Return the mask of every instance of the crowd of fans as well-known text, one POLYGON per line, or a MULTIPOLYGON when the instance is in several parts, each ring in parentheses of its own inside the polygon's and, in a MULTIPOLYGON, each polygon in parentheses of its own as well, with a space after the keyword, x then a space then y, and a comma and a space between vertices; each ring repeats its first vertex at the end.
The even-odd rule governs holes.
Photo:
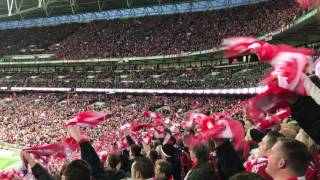
POLYGON ((4 30, 0 31, 0 55, 10 54, 33 53, 29 50, 36 49, 40 49, 56 53, 57 58, 64 59, 103 58, 161 55, 173 54, 192 51, 211 49, 218 46, 224 38, 232 36, 257 36, 262 35, 271 31, 277 30, 291 22, 299 13, 299 8, 295 1, 287 0, 279 1, 275 0, 271 0, 266 2, 250 5, 237 7, 229 9, 225 9, 202 12, 157 16, 112 20, 96 21, 84 24, 73 23, 50 27, 38 27, 23 29, 4 30))
MULTIPOLYGON (((141 117, 145 109, 158 110, 164 115, 170 118, 171 122, 180 122, 185 112, 192 108, 191 102, 196 101, 203 105, 202 109, 206 112, 216 112, 223 111, 223 107, 231 108, 239 105, 241 98, 236 98, 204 97, 154 96, 143 96, 91 94, 23 94, 15 96, 8 101, 4 98, 0 110, 1 115, 0 120, 0 132, 2 135, 0 141, 16 144, 25 147, 61 142, 61 138, 66 137, 66 132, 64 126, 66 120, 71 119, 74 115, 87 110, 113 113, 113 115, 109 120, 101 125, 98 129, 93 129, 88 133, 92 138, 96 140, 104 133, 108 132, 107 136, 109 137, 116 132, 117 128, 126 123, 133 120, 137 122, 146 122, 148 119, 141 117)), ((51 165, 49 169, 56 173, 59 169, 55 166, 62 164, 58 162, 51 165)), ((113 142, 107 142, 101 149, 105 149, 113 144, 113 142)))
POLYGON ((175 69, 173 68, 161 69, 129 70, 124 70, 95 72, 79 71, 73 72, 43 72, 39 73, 35 72, 19 72, 18 74, 14 72, 4 72, 0 73, 0 86, 5 87, 67 87, 90 88, 125 88, 170 89, 199 89, 222 88, 249 87, 253 87, 257 85, 262 76, 268 69, 268 65, 259 63, 261 64, 250 64, 220 68, 217 68, 209 66, 204 67, 184 68, 175 69))
MULTIPOLYGON (((203 104, 203 110, 206 112, 219 112, 223 110, 223 107, 230 108, 239 104, 241 99, 237 98, 203 97, 155 96, 110 95, 97 94, 40 94, 37 93, 33 94, 22 94, 15 97, 9 101, 3 100, 4 105, 0 107, 1 118, 0 116, 0 132, 6 134, 0 137, 0 141, 8 142, 25 146, 31 146, 43 144, 51 142, 58 142, 66 133, 63 127, 66 121, 74 116, 74 115, 87 110, 91 110, 105 112, 113 112, 113 117, 101 127, 103 132, 112 132, 114 128, 118 127, 123 124, 132 120, 140 121, 144 120, 141 116, 146 109, 151 108, 151 110, 160 109, 162 113, 174 121, 178 121, 177 117, 182 117, 184 112, 188 111, 192 105, 190 102, 197 101, 203 104), (40 133, 40 129, 46 129, 40 133), (103 104, 96 103, 101 101, 103 104), (167 107, 162 109, 160 107, 167 107)), ((98 133, 95 139, 101 135, 98 133)))
MULTIPOLYGON (((55 143, 59 142, 68 134, 80 143, 81 160, 69 161, 71 160, 52 159, 45 167, 52 176, 46 174, 46 170, 31 156, 27 152, 22 155, 29 164, 36 179, 60 179, 61 175, 77 179, 81 177, 91 176, 95 179, 119 179, 131 177, 133 179, 145 179, 154 178, 158 180, 167 179, 187 179, 194 180, 206 178, 213 179, 244 179, 249 178, 258 179, 282 179, 285 175, 289 177, 305 175, 307 180, 314 180, 319 178, 319 148, 314 142, 298 125, 295 120, 287 119, 267 133, 257 130, 249 120, 241 104, 247 97, 189 96, 123 95, 44 93, 25 93, 23 94, 14 94, 2 97, 0 109, 0 130, 1 136, 0 141, 25 147, 55 143), (246 133, 246 142, 242 149, 236 151, 228 140, 213 141, 203 145, 187 148, 181 141, 177 141, 176 145, 166 144, 161 146, 161 142, 155 138, 150 145, 133 144, 121 152, 107 153, 107 158, 103 158, 100 153, 116 145, 114 143, 124 141, 115 136, 122 125, 132 121, 142 123, 150 122, 150 119, 142 116, 143 112, 150 110, 162 114, 166 119, 170 119, 170 124, 180 124, 184 121, 186 112, 195 108, 208 115, 215 112, 222 112, 231 109, 241 109, 233 114, 233 118, 242 122, 246 133), (94 149, 92 149, 90 143, 80 141, 82 135, 76 127, 66 128, 64 123, 76 114, 84 111, 94 111, 108 113, 112 113, 111 118, 95 127, 85 129, 85 134, 90 137, 94 149), (285 160, 286 165, 280 169, 275 163, 281 155, 285 160), (104 144, 97 144, 103 135, 107 137, 104 144), (93 161, 99 157, 94 150, 96 149, 103 163, 93 161), (274 160, 266 161, 268 155, 274 160), (79 173, 70 173, 74 171, 78 171, 82 169, 79 173)), ((186 130, 180 129, 180 133, 186 130)))
POLYGON ((0 33, 0 42, 1 40, 0 49, 0 57, 4 55, 27 54, 36 54, 43 53, 48 51, 48 46, 55 44, 62 40, 76 31, 82 26, 78 24, 68 24, 70 25, 65 25, 51 26, 43 27, 23 28, 19 29, 1 30, 0 33))
MULTIPOLYGON (((312 105, 310 110, 319 111, 319 105, 310 97, 296 96, 291 99, 292 118, 287 118, 269 130, 262 130, 253 125, 242 102, 250 97, 188 95, 145 95, 111 94, 41 93, 14 93, 0 96, 0 144, 12 144, 21 148, 48 144, 59 143, 68 135, 80 146, 78 150, 66 159, 52 158, 44 160, 25 151, 21 153, 22 164, 29 166, 31 174, 22 169, 26 179, 33 178, 40 180, 116 180, 121 179, 144 180, 197 180, 201 179, 230 180, 252 179, 257 180, 296 180, 300 179, 313 180, 320 179, 320 147, 315 143, 320 141, 308 135, 309 129, 316 130, 314 126, 305 131, 306 126, 300 127, 301 122, 310 118, 292 120, 293 117, 303 117, 303 111, 297 111, 299 103, 312 105), (216 112, 228 113, 232 118, 241 122, 245 135, 244 144, 240 149, 234 148, 232 140, 226 137, 207 140, 195 146, 188 146, 184 138, 198 130, 181 128, 190 112, 200 112, 208 116, 214 116, 216 112), (130 133, 120 137, 120 129, 129 122, 140 123, 154 123, 155 119, 144 117, 144 112, 156 112, 164 117, 164 122, 171 132, 161 139, 154 134, 151 143, 135 141, 130 133), (79 129, 78 125, 66 126, 66 122, 79 113, 87 111, 110 114, 110 118, 93 127, 79 129), (174 133, 178 134, 182 139, 174 138, 174 133), (120 147, 125 140, 127 147, 120 147)), ((44 31, 39 28, 13 30, 39 33, 40 39, 36 36, 30 36, 32 40, 18 43, 13 36, 6 36, 7 31, 0 31, 5 36, 0 36, 10 40, 2 45, 8 54, 29 46, 43 48, 49 47, 61 58, 71 59, 140 56, 176 53, 207 49, 217 46, 222 38, 240 35, 259 35, 281 27, 291 21, 298 12, 298 8, 294 1, 285 0, 281 1, 273 0, 249 6, 206 12, 181 14, 133 19, 91 22, 85 25, 74 24, 48 28, 44 31), (37 41, 47 36, 51 36, 44 41, 37 41), (58 33, 52 39, 52 33, 58 33), (16 42, 16 47, 10 44, 16 42)), ((204 67, 181 69, 127 70, 104 72, 79 72, 23 73, 15 74, 7 72, 1 73, 0 86, 49 87, 150 88, 219 88, 256 86, 263 73, 268 69, 266 65, 236 66, 222 68, 204 67)), ((0 171, 0 179, 22 179, 4 177, 0 171)), ((207 123, 207 128, 214 125, 207 123)))
POLYGON ((222 39, 227 37, 243 35, 252 36, 258 36, 278 29, 286 25, 293 20, 299 11, 298 5, 293 1, 288 0, 280 1, 272 0, 258 4, 245 6, 228 9, 204 12, 176 14, 164 16, 146 17, 134 19, 133 18, 122 20, 101 21, 93 22, 84 27, 61 42, 61 46, 55 51, 58 57, 69 59, 96 58, 123 57, 159 55, 175 54, 183 52, 211 49, 220 45, 222 39))

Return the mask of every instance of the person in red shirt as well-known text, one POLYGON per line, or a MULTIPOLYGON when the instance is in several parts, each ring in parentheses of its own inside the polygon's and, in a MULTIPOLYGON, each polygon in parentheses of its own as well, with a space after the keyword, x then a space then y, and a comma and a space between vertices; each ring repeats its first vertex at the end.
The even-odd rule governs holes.
POLYGON ((267 173, 275 180, 298 180, 302 178, 305 179, 304 176, 305 173, 312 160, 312 154, 308 149, 306 145, 296 140, 288 138, 279 138, 277 142, 271 149, 269 153, 268 160, 268 164, 266 169, 266 173, 267 173))
POLYGON ((263 138, 261 142, 257 145, 259 145, 258 157, 248 160, 244 163, 244 165, 246 169, 247 172, 250 172, 258 174, 262 176, 266 179, 268 180, 272 180, 272 178, 267 174, 265 170, 267 166, 268 162, 267 152, 273 147, 279 137, 283 137, 283 135, 277 132, 273 131, 269 131, 263 138))

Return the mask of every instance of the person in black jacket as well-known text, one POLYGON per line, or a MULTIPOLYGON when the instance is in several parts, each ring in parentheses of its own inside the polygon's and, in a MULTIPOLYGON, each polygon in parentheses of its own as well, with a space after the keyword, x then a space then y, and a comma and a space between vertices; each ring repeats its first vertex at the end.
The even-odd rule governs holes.
MULTIPOLYGON (((71 180, 75 179, 80 180, 91 180, 91 169, 89 164, 85 161, 78 159, 69 163, 63 171, 62 178, 62 179, 67 180, 71 180)), ((26 152, 22 152, 22 155, 31 167, 32 172, 34 176, 37 180, 54 180, 55 178, 51 175, 49 173, 47 169, 46 169, 34 160, 30 154, 26 152)))
POLYGON ((174 180, 181 180, 181 167, 179 155, 178 151, 174 146, 169 144, 166 144, 161 147, 161 154, 163 158, 164 159, 166 160, 172 165, 173 169, 173 176, 174 180))
POLYGON ((83 137, 80 133, 79 127, 77 126, 69 126, 68 129, 68 134, 74 139, 75 139, 78 144, 80 144, 81 158, 82 160, 87 161, 91 168, 91 175, 93 180, 100 180, 104 179, 104 168, 97 153, 96 152, 89 141, 83 138, 83 137))
POLYGON ((143 155, 141 153, 142 148, 138 145, 134 144, 130 146, 130 157, 132 161, 133 159, 133 161, 137 159, 135 158, 143 157, 143 155))
POLYGON ((91 179, 91 170, 90 166, 86 161, 78 159, 75 160, 69 163, 66 167, 63 172, 62 179, 67 180, 71 180, 75 179, 80 180, 86 180, 91 179))
POLYGON ((319 88, 320 86, 320 81, 318 77, 313 75, 314 76, 311 76, 305 80, 304 86, 309 96, 303 96, 297 95, 294 97, 287 100, 289 105, 291 109, 291 114, 293 119, 297 121, 301 128, 318 144, 320 144, 320 104, 319 106, 320 92, 319 88))
POLYGON ((220 141, 215 141, 216 154, 217 158, 217 164, 221 177, 222 180, 227 180, 232 176, 237 173, 244 172, 245 170, 243 166, 243 162, 240 157, 235 150, 229 140, 222 140, 220 141))
MULTIPOLYGON (((80 146, 81 156, 81 160, 75 160, 69 163, 65 168, 62 174, 63 180, 104 180, 104 170, 103 166, 100 161, 99 157, 92 146, 90 142, 81 136, 79 128, 76 126, 69 126, 68 129, 68 133, 80 146)), ((28 163, 31 166, 33 175, 39 180, 54 180, 54 178, 49 174, 47 170, 35 161, 30 154, 26 152, 22 152, 22 156, 28 163)))
POLYGON ((32 156, 28 153, 24 151, 22 151, 21 156, 21 158, 25 160, 30 165, 32 172, 34 176, 37 180, 54 180, 54 179, 45 168, 35 161, 32 156))
POLYGON ((129 151, 125 150, 122 150, 119 156, 120 160, 120 169, 124 171, 126 175, 126 176, 130 176, 131 172, 131 166, 129 158, 129 151))
POLYGON ((125 173, 124 171, 120 169, 118 171, 118 168, 120 164, 120 159, 119 155, 115 154, 110 154, 108 157, 108 167, 105 171, 105 179, 115 180, 119 180, 125 178, 125 173))
POLYGON ((199 145, 192 148, 191 147, 190 155, 193 162, 194 163, 191 169, 187 174, 185 178, 185 180, 198 180, 207 179, 214 180, 215 178, 215 170, 211 163, 209 161, 209 150, 207 146, 203 145, 199 145))

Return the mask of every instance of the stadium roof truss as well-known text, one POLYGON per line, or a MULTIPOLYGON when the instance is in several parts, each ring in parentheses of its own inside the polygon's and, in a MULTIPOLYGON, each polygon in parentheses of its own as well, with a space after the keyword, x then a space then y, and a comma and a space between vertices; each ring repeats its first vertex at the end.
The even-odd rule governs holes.
POLYGON ((116 13, 127 13, 122 15, 123 16, 137 13, 137 10, 144 11, 143 14, 148 15, 148 10, 150 14, 161 14, 161 11, 165 11, 165 8, 174 8, 170 11, 179 12, 178 4, 185 4, 185 9, 192 11, 193 8, 198 8, 204 10, 212 8, 214 6, 226 7, 231 6, 234 4, 245 4, 265 1, 263 0, 0 0, 0 22, 16 21, 21 20, 41 18, 63 16, 99 12, 107 12, 112 10, 116 10, 116 13), (152 7, 156 10, 149 9, 146 7, 152 7), (128 11, 124 11, 125 8, 128 11))

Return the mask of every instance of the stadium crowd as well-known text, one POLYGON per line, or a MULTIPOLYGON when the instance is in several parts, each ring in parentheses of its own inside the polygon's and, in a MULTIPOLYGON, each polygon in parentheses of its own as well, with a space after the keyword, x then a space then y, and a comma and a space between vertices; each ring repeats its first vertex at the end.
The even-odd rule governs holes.
POLYGON ((11 54, 28 53, 30 49, 42 49, 56 53, 57 58, 66 59, 103 58, 161 55, 176 54, 183 52, 211 49, 220 45, 222 39, 231 36, 259 36, 272 31, 277 30, 293 21, 296 16, 300 14, 300 10, 295 1, 289 0, 272 0, 266 2, 227 9, 216 10, 204 12, 188 13, 169 15, 134 18, 116 20, 100 21, 96 21, 85 24, 68 24, 51 27, 37 27, 25 29, 4 30, 0 31, 0 50, 2 55, 11 54))
MULTIPOLYGON (((62 174, 66 179, 87 179, 91 176, 95 179, 120 179, 124 178, 141 179, 200 179, 208 178, 213 179, 271 179, 277 176, 301 176, 305 175, 307 180, 319 179, 319 147, 314 142, 299 126, 295 120, 287 119, 267 133, 256 129, 249 120, 240 102, 249 97, 185 96, 151 96, 90 94, 30 93, 2 96, 0 111, 0 130, 1 136, 0 141, 27 147, 61 142, 62 138, 68 134, 79 142, 82 160, 70 161, 74 158, 79 158, 79 151, 70 159, 51 159, 47 164, 34 158, 27 153, 22 154, 24 160, 28 162, 36 179, 60 179, 62 174), (128 122, 147 123, 151 119, 141 116, 145 111, 150 110, 163 115, 166 119, 170 119, 169 124, 181 124, 187 112, 195 109, 209 115, 215 112, 230 112, 234 118, 242 122, 246 134, 245 138, 246 142, 242 149, 236 151, 232 146, 229 140, 221 140, 198 146, 188 148, 179 140, 173 141, 175 145, 169 144, 161 145, 161 140, 153 139, 150 146, 136 142, 124 149, 110 153, 110 147, 121 148, 116 144, 124 140, 116 135, 120 127, 128 122), (76 114, 85 111, 93 111, 113 114, 110 118, 96 127, 82 129, 90 137, 93 148, 88 141, 80 141, 83 135, 73 126, 67 130, 64 123, 76 114), (280 156, 285 159, 284 169, 277 166, 276 162, 280 156), (272 157, 276 156, 272 164, 266 161, 268 154, 272 157), (52 177, 46 171, 40 164, 47 168, 52 177), (99 156, 104 163, 100 164, 99 156), (106 140, 102 141, 102 136, 105 136, 106 140), (282 138, 277 141, 277 137, 288 137, 282 138), (297 159, 298 155, 302 157, 297 159)), ((181 129, 177 131, 183 134, 185 130, 181 129)))
POLYGON ((57 56, 69 59, 94 58, 125 57, 176 54, 183 52, 211 49, 220 45, 222 39, 232 36, 260 36, 264 34, 281 28, 285 26, 295 18, 299 11, 299 6, 293 1, 286 0, 282 1, 273 0, 254 5, 242 6, 230 9, 225 9, 213 11, 194 13, 188 13, 154 17, 146 17, 135 19, 104 21, 93 22, 62 41, 57 52, 57 56))
POLYGON ((75 24, 70 24, 68 25, 62 25, 42 27, 24 28, 19 29, 1 30, 0 33, 0 39, 2 43, 0 45, 0 57, 4 55, 21 54, 31 54, 44 53, 48 50, 48 46, 55 44, 62 40, 73 33, 78 30, 81 25, 75 24))
MULTIPOLYGON (((0 143, 5 144, 12 144, 21 147, 22 168, 8 172, 0 172, 0 179, 7 180, 31 179, 46 180, 116 180, 124 179, 141 180, 198 180, 203 179, 226 180, 302 180, 320 180, 320 136, 319 129, 320 107, 319 76, 303 74, 302 79, 298 79, 304 93, 299 94, 299 88, 287 89, 279 84, 274 92, 269 89, 255 97, 253 101, 247 102, 248 97, 198 95, 194 96, 172 95, 91 94, 61 93, 32 93, 24 92, 0 95, 0 143), (259 108, 274 108, 284 102, 290 110, 291 117, 281 119, 278 113, 274 116, 259 108), (268 125, 280 119, 269 128, 263 128, 252 123, 258 120, 249 117, 266 118, 262 121, 268 125), (109 115, 103 117, 103 121, 97 120, 101 113, 109 115)), ((62 58, 72 59, 98 57, 140 56, 162 54, 172 54, 184 51, 207 49, 216 46, 223 37, 241 35, 258 35, 257 32, 265 33, 285 25, 292 20, 299 10, 293 1, 278 1, 272 0, 259 4, 209 12, 178 15, 172 15, 170 19, 164 16, 135 19, 94 22, 84 26, 76 25, 69 36, 62 33, 45 46, 58 42, 50 47, 62 58)), ((110 71, 102 75, 112 87, 157 88, 221 87, 250 86, 256 83, 255 77, 267 69, 262 66, 255 66, 251 68, 227 68, 217 74, 212 67, 177 70, 129 71, 120 71, 110 75, 110 71), (157 72, 160 85, 151 80, 157 72), (146 83, 141 84, 140 79, 147 79, 146 83), (128 81, 138 82, 131 86, 128 81), (212 80, 210 76, 215 76, 216 81, 212 80), (125 83, 123 78, 129 78, 125 83)), ((4 74, 1 86, 68 86, 99 87, 96 82, 78 81, 85 76, 97 80, 96 75, 88 74, 80 76, 81 72, 67 72, 63 74, 40 74, 25 79, 25 74, 13 75, 18 81, 10 80, 11 76, 4 74), (69 76, 65 84, 55 80, 48 80, 60 75, 59 79, 69 76)), ((291 63, 302 59, 288 58, 291 63)), ((5 44, 6 49, 11 45, 5 44)))
POLYGON ((54 142, 58 142, 62 136, 66 133, 63 127, 66 121, 76 114, 88 110, 107 112, 111 111, 114 116, 102 127, 104 132, 110 132, 116 127, 130 121, 130 118, 139 121, 143 120, 139 115, 143 114, 143 110, 146 110, 151 107, 154 110, 162 107, 163 113, 168 116, 172 120, 176 121, 177 117, 182 117, 184 112, 191 108, 190 102, 197 101, 204 105, 202 108, 206 112, 212 111, 216 112, 224 110, 221 107, 230 107, 239 104, 241 99, 237 98, 201 97, 157 96, 106 95, 100 94, 48 94, 23 94, 13 98, 8 102, 4 99, 5 106, 1 106, 1 130, 0 132, 6 134, 6 136, 2 136, 0 140, 26 146, 31 146, 54 142), (43 127, 46 131, 39 132, 43 127), (95 102, 102 102, 103 104, 99 105, 95 102))

